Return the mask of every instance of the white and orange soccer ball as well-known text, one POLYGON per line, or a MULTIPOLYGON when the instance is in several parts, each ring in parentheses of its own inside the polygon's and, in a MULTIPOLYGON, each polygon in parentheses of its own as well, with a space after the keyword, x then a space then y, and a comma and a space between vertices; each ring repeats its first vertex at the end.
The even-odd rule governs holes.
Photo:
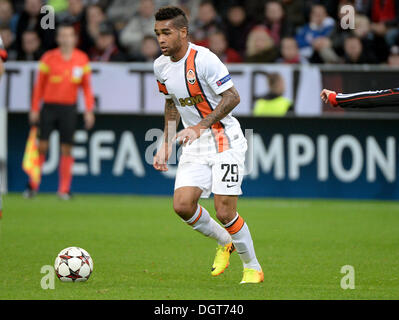
POLYGON ((61 281, 66 282, 80 282, 88 280, 90 276, 93 271, 93 261, 89 253, 85 250, 81 248, 77 247, 68 247, 60 252, 55 260, 54 268, 57 276, 61 281))

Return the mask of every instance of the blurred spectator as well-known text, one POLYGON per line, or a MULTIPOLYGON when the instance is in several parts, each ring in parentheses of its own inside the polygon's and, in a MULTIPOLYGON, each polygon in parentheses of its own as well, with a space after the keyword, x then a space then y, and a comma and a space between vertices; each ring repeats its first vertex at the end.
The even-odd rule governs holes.
POLYGON ((294 31, 292 26, 290 22, 286 20, 283 7, 281 3, 276 0, 268 1, 265 5, 265 19, 264 24, 277 47, 280 43, 280 39, 287 36, 292 36, 294 31))
POLYGON ((399 0, 383 0, 385 1, 377 0, 371 0, 371 19, 373 23, 389 24, 393 23, 397 20, 399 11, 399 0))
POLYGON ((223 26, 221 18, 218 15, 211 1, 205 0, 200 5, 198 11, 198 15, 193 24, 191 34, 192 39, 194 43, 204 46, 208 47, 209 36, 210 34, 219 30, 223 30, 223 26))
POLYGON ((197 17, 198 13, 198 10, 200 5, 203 0, 176 0, 177 4, 185 13, 189 21, 189 23, 192 23, 194 19, 193 17, 197 17))
POLYGON ((86 21, 85 12, 85 5, 83 0, 68 0, 68 6, 67 10, 58 14, 57 18, 59 22, 73 25, 75 31, 78 36, 78 40, 77 47, 84 49, 86 49, 84 31, 85 33, 85 19, 86 21))
POLYGON ((15 36, 12 31, 8 26, 4 26, 6 27, 0 27, 0 37, 3 41, 4 49, 7 51, 8 55, 8 61, 16 60, 17 58, 17 52, 15 42, 15 36))
MULTIPOLYGON (((313 55, 314 51, 313 43, 317 38, 324 37, 330 37, 334 29, 335 21, 331 17, 327 16, 326 8, 322 5, 317 4, 312 6, 311 11, 310 18, 310 22, 298 30, 296 37, 300 50, 302 56, 309 58, 313 55)), ((316 45, 318 49, 324 48, 328 45, 327 41, 322 41, 316 45)))
POLYGON ((80 25, 84 19, 85 9, 85 4, 83 0, 68 0, 67 3, 68 3, 67 10, 62 12, 58 14, 57 18, 62 22, 67 21, 67 23, 73 23, 74 25, 75 30, 79 35, 80 31, 80 25))
POLYGON ((299 50, 299 48, 295 39, 296 38, 290 37, 286 37, 281 40, 280 52, 281 56, 276 62, 280 63, 291 64, 306 64, 308 63, 307 59, 301 56, 299 50))
POLYGON ((116 41, 115 31, 111 23, 107 22, 102 22, 99 26, 98 34, 95 41, 95 45, 90 51, 89 55, 91 61, 112 62, 122 62, 127 60, 126 56, 121 52, 117 46, 116 41))
POLYGON ((399 46, 393 46, 390 51, 390 54, 388 58, 388 65, 392 66, 399 67, 399 46))
POLYGON ((24 10, 25 0, 12 0, 13 7, 16 13, 20 13, 24 10))
POLYGON ((338 56, 333 47, 331 39, 328 37, 319 37, 315 39, 314 40, 312 44, 313 52, 313 53, 309 60, 312 63, 340 63, 341 61, 340 57, 338 56))
MULTIPOLYGON (((333 31, 331 36, 332 44, 334 48, 338 55, 343 56, 343 44, 345 39, 348 35, 352 34, 352 29, 348 28, 346 29, 341 27, 341 23, 336 23, 335 28, 335 30, 333 31)), ((347 11, 344 10, 341 14, 341 12, 342 8, 347 5, 350 4, 351 0, 341 0, 337 8, 337 10, 336 14, 338 18, 339 19, 343 19, 347 11)), ((357 22, 356 15, 355 17, 355 23, 357 22)))
POLYGON ((371 28, 373 32, 379 36, 384 36, 386 41, 389 46, 394 45, 396 40, 399 35, 399 0, 371 0, 371 22, 372 20, 371 28))
MULTIPOLYGON (((338 6, 342 4, 342 3, 346 4, 350 4, 352 5, 355 0, 308 0, 305 2, 311 2, 310 7, 315 4, 319 4, 323 5, 326 9, 327 15, 334 19, 336 21, 338 21, 338 6)), ((359 0, 362 1, 370 1, 368 0, 359 0)))
MULTIPOLYGON (((368 52, 368 55, 372 56, 374 61, 384 62, 387 60, 389 53, 389 49, 386 43, 384 35, 379 35, 373 32, 371 26, 370 19, 366 15, 362 14, 356 13, 354 21, 355 23, 355 29, 342 29, 339 23, 336 25, 335 32, 332 37, 333 42, 333 46, 338 55, 344 56, 344 42, 346 38, 351 35, 355 35, 362 41, 363 49, 364 51, 368 52)), ((342 18, 344 14, 341 13, 341 8, 345 5, 351 4, 352 1, 347 0, 341 2, 337 10, 339 18, 342 18)))
POLYGON ((372 56, 372 60, 378 62, 385 62, 389 54, 389 49, 385 41, 385 38, 376 34, 371 31, 371 26, 370 21, 367 16, 359 14, 355 16, 355 28, 352 33, 359 38, 362 42, 363 47, 366 52, 368 52, 368 55, 372 56))
POLYGON ((304 25, 305 23, 305 17, 304 13, 305 9, 304 1, 302 0, 282 0, 283 7, 285 12, 285 15, 286 19, 292 23, 294 28, 296 28, 304 25))
POLYGON ((154 16, 155 10, 154 2, 151 0, 140 0, 138 13, 133 17, 129 21, 125 28, 122 31, 120 35, 120 43, 128 50, 130 54, 140 54, 140 49, 141 43, 143 39, 146 35, 152 35, 154 32, 154 24, 155 20, 154 16))
POLYGON ((90 5, 90 4, 94 4, 98 5, 102 7, 105 12, 109 6, 115 1, 113 0, 86 0, 86 3, 90 5))
POLYGON ((130 18, 132 18, 137 11, 138 5, 138 1, 124 0, 113 0, 107 10, 107 17, 113 22, 115 26, 118 31, 123 29, 128 23, 130 18))
POLYGON ((76 21, 80 21, 83 17, 84 14, 85 4, 83 0, 68 0, 68 13, 71 18, 76 21))
POLYGON ((25 0, 24 5, 24 9, 20 15, 20 17, 18 20, 16 36, 16 46, 19 53, 22 53, 22 34, 27 30, 35 30, 39 36, 41 42, 44 49, 52 49, 55 45, 55 34, 54 30, 46 30, 41 27, 41 20, 45 14, 40 12, 42 4, 43 4, 41 0, 25 0))
POLYGON ((38 34, 35 30, 26 30, 22 35, 22 49, 23 50, 18 53, 17 60, 22 61, 36 61, 40 60, 41 56, 43 55, 44 51, 41 47, 41 41, 38 34))
POLYGON ((254 63, 270 63, 275 61, 278 57, 278 49, 274 44, 273 40, 269 34, 264 26, 256 26, 250 33, 248 37, 247 42, 245 62, 254 63))
MULTIPOLYGON (((353 34, 352 29, 348 28, 346 29, 341 27, 341 23, 336 23, 335 28, 331 35, 332 44, 336 52, 340 57, 344 56, 344 41, 346 37, 352 34, 353 34)), ((348 5, 348 1, 351 1, 349 0, 343 0, 345 1, 341 1, 337 8, 337 13, 338 19, 342 19, 344 17, 345 13, 341 13, 341 11, 342 7, 348 5)), ((356 15, 355 17, 355 23, 357 22, 356 15)))
POLYGON ((344 47, 345 55, 344 59, 345 63, 352 64, 356 64, 375 63, 375 61, 374 57, 370 56, 370 54, 364 50, 363 51, 363 46, 361 40, 357 37, 353 35, 347 37, 344 42, 344 47))
MULTIPOLYGON (((134 0, 136 1, 128 0, 111 0, 109 5, 106 11, 107 18, 115 25, 116 31, 120 31, 126 26, 129 21, 139 10, 140 5, 140 1, 134 0)), ((162 6, 171 5, 179 5, 179 0, 154 0, 154 5, 156 9, 162 6)), ((193 2, 197 2, 197 0, 191 1, 193 0, 188 0, 189 3, 193 2)), ((186 2, 188 1, 180 1, 182 2, 186 2)))
POLYGON ((85 18, 84 29, 81 30, 81 40, 80 48, 85 51, 88 52, 90 48, 94 47, 96 40, 99 35, 100 24, 106 20, 105 12, 103 10, 101 6, 97 5, 91 5, 86 8, 85 13, 85 18))
POLYGON ((153 36, 147 35, 149 36, 144 37, 141 47, 141 54, 144 58, 146 62, 152 62, 161 55, 161 54, 157 40, 154 36, 153 36))
POLYGON ((226 37, 224 33, 220 31, 219 31, 212 33, 209 37, 209 49, 218 56, 220 60, 224 63, 239 63, 243 61, 242 57, 240 56, 238 52, 231 48, 229 48, 228 43, 226 37))
POLYGON ((154 36, 150 35, 148 35, 143 38, 140 49, 140 53, 131 57, 132 62, 133 61, 142 62, 152 62, 161 55, 161 54, 157 40, 154 36))
POLYGON ((226 34, 230 47, 237 51, 242 57, 245 53, 246 43, 247 36, 254 25, 254 23, 248 19, 247 15, 243 7, 238 5, 234 5, 228 9, 227 13, 226 30, 226 34))
POLYGON ((12 4, 10 0, 0 0, 0 25, 9 27, 13 33, 16 33, 17 26, 19 15, 14 13, 14 10, 12 4))
POLYGON ((354 0, 353 3, 353 5, 357 13, 365 15, 369 15, 372 0, 354 0))
POLYGON ((280 74, 276 73, 268 74, 269 93, 264 97, 256 100, 253 112, 254 116, 282 116, 286 115, 288 111, 292 108, 292 101, 287 98, 283 96, 285 89, 285 85, 284 80, 280 74))

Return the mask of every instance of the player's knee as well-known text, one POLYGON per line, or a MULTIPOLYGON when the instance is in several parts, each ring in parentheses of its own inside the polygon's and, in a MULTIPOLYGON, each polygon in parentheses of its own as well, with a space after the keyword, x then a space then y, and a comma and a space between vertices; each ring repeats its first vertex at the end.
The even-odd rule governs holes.
POLYGON ((216 203, 215 204, 216 216, 219 221, 224 224, 228 223, 234 218, 236 214, 236 210, 232 206, 230 202, 221 200, 216 203))
POLYGON ((195 212, 197 207, 197 204, 189 201, 175 199, 173 203, 173 207, 175 212, 181 217, 186 220, 190 218, 195 212))
POLYGON ((223 224, 226 224, 230 222, 231 218, 231 212, 230 212, 226 210, 220 209, 216 211, 216 216, 219 221, 223 224))

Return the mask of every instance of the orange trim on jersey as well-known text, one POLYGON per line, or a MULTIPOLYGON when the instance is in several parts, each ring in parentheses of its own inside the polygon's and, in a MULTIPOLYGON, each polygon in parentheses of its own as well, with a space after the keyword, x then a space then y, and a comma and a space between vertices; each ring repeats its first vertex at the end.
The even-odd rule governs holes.
POLYGON ((157 80, 158 87, 160 92, 164 93, 166 96, 168 93, 168 92, 165 84, 163 84, 159 81, 157 80))
MULTIPOLYGON (((201 95, 202 98, 200 102, 195 105, 197 109, 203 118, 210 114, 213 110, 210 104, 207 100, 206 96, 200 85, 196 70, 195 59, 197 51, 195 49, 191 49, 187 58, 186 63, 186 68, 185 73, 187 88, 191 97, 195 97, 201 95)), ((218 152, 222 152, 230 148, 228 138, 225 133, 224 128, 220 121, 212 125, 211 129, 215 139, 218 152)))
POLYGON ((197 218, 191 223, 189 223, 190 226, 194 225, 200 218, 202 215, 202 208, 200 205, 200 211, 197 218))
POLYGON ((240 231, 245 223, 242 217, 240 216, 238 216, 237 220, 230 226, 225 229, 232 235, 240 231))

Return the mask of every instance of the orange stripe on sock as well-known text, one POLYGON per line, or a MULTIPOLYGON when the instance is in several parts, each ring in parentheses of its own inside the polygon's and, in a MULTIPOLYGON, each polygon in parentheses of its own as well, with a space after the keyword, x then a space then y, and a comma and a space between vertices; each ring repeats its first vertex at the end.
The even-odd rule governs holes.
POLYGON ((226 228, 227 231, 232 235, 240 231, 244 224, 244 221, 242 217, 240 215, 234 224, 226 228))
POLYGON ((194 225, 200 218, 202 214, 202 207, 200 207, 200 211, 197 218, 191 223, 189 223, 190 226, 194 225))

